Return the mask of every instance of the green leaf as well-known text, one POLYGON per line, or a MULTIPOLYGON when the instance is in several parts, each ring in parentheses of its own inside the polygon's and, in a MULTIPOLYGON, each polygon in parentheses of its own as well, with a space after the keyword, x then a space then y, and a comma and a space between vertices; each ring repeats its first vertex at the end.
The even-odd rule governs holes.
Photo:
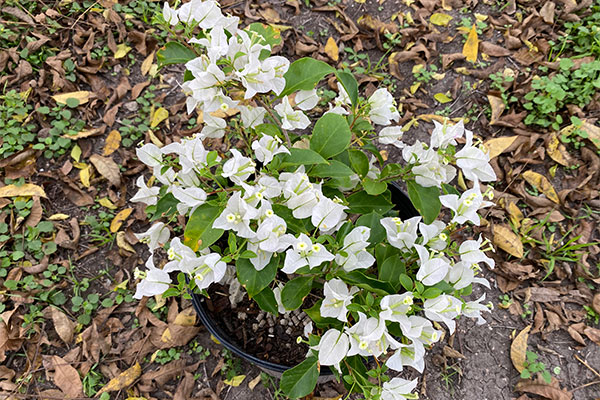
POLYGON ((342 322, 334 318, 322 317, 320 313, 320 309, 323 299, 321 299, 311 307, 303 310, 311 319, 315 324, 317 328, 323 329, 332 327, 341 329, 343 326, 342 322))
POLYGON ((278 315, 278 306, 273 292, 268 286, 259 293, 254 297, 254 299, 262 310, 269 312, 275 315, 278 315))
POLYGON ((284 75, 286 81, 286 85, 280 96, 281 97, 288 95, 299 90, 313 90, 317 83, 327 75, 335 72, 335 69, 324 62, 316 60, 312 58, 305 57, 295 61, 290 66, 288 70, 284 75))
POLYGON ((412 279, 407 275, 405 274, 401 274, 400 277, 400 282, 403 288, 407 291, 412 291, 414 286, 413 283, 412 279))
POLYGON ((314 355, 306 359, 301 363, 294 367, 284 372, 280 382, 280 386, 285 395, 293 399, 294 399, 306 396, 313 392, 313 391, 316 386, 319 374, 318 359, 314 355))
POLYGON ((159 198, 156 207, 156 212, 151 220, 153 221, 163 217, 169 217, 177 211, 177 204, 180 202, 171 194, 173 193, 169 193, 159 198))
POLYGON ((393 208, 393 205, 389 199, 384 195, 373 196, 363 191, 350 195, 347 199, 349 203, 350 213, 361 214, 367 214, 373 212, 384 214, 393 208))
POLYGON ((429 287, 423 292, 422 297, 425 299, 433 299, 439 296, 442 292, 439 288, 435 287, 429 287))
POLYGON ((294 310, 300 307, 304 299, 309 293, 312 287, 313 277, 307 276, 300 276, 293 279, 286 283, 281 293, 281 298, 283 306, 288 310, 294 310))
POLYGON ((79 99, 72 97, 66 99, 66 105, 71 108, 76 108, 80 103, 79 99))
POLYGON ((353 108, 356 108, 358 101, 358 83, 352 73, 345 71, 341 71, 337 70, 336 73, 337 78, 342 85, 346 91, 351 101, 353 108))
POLYGON ((362 151, 355 149, 351 149, 348 151, 349 161, 352 168, 361 178, 367 175, 369 171, 369 160, 366 154, 362 151))
POLYGON ((213 223, 223 211, 223 209, 219 207, 205 203, 197 208, 190 217, 186 225, 184 233, 184 244, 186 245, 195 251, 206 248, 216 242, 222 235, 224 231, 221 229, 216 229, 212 227, 213 223))
POLYGON ((439 199, 440 193, 439 189, 436 187, 423 187, 412 180, 407 181, 408 194, 411 201, 415 207, 423 217, 424 223, 427 224, 431 224, 438 216, 441 209, 441 203, 439 199))
POLYGON ((327 164, 327 162, 321 155, 314 151, 309 149, 304 149, 290 148, 290 154, 279 155, 282 161, 280 165, 280 169, 292 166, 308 165, 323 164, 327 164))
POLYGON ((161 68, 168 65, 175 64, 183 64, 197 57, 196 53, 193 50, 178 42, 168 42, 165 46, 158 51, 157 54, 158 67, 161 68))
POLYGON ((309 175, 318 177, 323 178, 341 178, 353 176, 354 172, 350 167, 339 161, 335 160, 331 160, 328 164, 317 165, 311 169, 309 175))
POLYGON ((376 196, 384 192, 387 188, 387 184, 384 182, 379 182, 374 180, 370 178, 365 178, 362 183, 364 188, 366 192, 370 195, 376 196))
POLYGON ((327 159, 341 153, 348 148, 351 138, 351 133, 348 124, 343 116, 333 113, 329 113, 322 116, 315 124, 310 142, 310 149, 317 152, 323 157, 327 159))
POLYGON ((384 217, 382 215, 375 212, 370 213, 360 216, 356 222, 356 226, 365 226, 371 229, 369 240, 370 245, 376 245, 384 240, 386 235, 385 230, 379 221, 384 217))
POLYGON ((286 222, 288 229, 297 234, 302 233, 309 235, 311 231, 315 228, 312 224, 308 218, 300 220, 293 217, 292 211, 288 208, 282 205, 277 204, 273 204, 272 208, 276 215, 277 215, 284 219, 286 222))
POLYGON ((236 268, 238 279, 242 285, 246 290, 251 298, 257 295, 273 281, 277 272, 278 262, 277 258, 273 257, 267 266, 265 266, 262 270, 258 271, 247 258, 241 258, 236 261, 236 268))
POLYGON ((349 273, 340 273, 340 277, 347 283, 352 284, 361 288, 378 293, 384 295, 393 294, 397 293, 393 286, 388 283, 374 278, 367 275, 361 271, 355 270, 349 273))
POLYGON ((461 195, 459 191, 453 186, 445 183, 442 183, 442 187, 444 194, 454 194, 458 196, 460 196, 461 195))
POLYGON ((406 273, 406 267, 403 261, 400 257, 389 257, 384 261, 382 265, 378 266, 379 272, 379 280, 386 282, 388 282, 397 289, 400 285, 400 276, 406 273))
POLYGON ((272 48, 278 45, 282 42, 281 36, 279 31, 275 30, 272 26, 264 24, 257 22, 251 24, 243 30, 249 32, 253 32, 258 34, 258 38, 257 43, 264 45, 268 45, 272 48))

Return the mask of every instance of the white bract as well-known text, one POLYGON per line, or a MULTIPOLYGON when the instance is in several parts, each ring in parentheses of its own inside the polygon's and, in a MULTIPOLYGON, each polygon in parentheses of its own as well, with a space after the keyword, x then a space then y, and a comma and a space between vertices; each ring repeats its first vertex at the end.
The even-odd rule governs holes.
POLYGON ((331 253, 322 245, 318 243, 313 244, 308 236, 304 234, 300 234, 293 244, 292 248, 287 250, 283 268, 282 271, 288 274, 294 273, 299 269, 305 266, 309 266, 311 269, 320 265, 324 262, 333 260, 335 256, 331 253))
POLYGON ((412 399, 415 397, 410 394, 416 387, 419 379, 415 379, 410 381, 397 377, 387 382, 383 383, 381 396, 381 400, 397 400, 412 399))
POLYGON ((325 283, 324 288, 324 295, 325 297, 321 305, 320 310, 321 316, 335 318, 346 323, 347 320, 346 315, 348 312, 347 307, 350 303, 355 293, 359 291, 358 287, 353 287, 349 290, 346 284, 340 279, 333 279, 325 283))
POLYGON ((164 245, 169 240, 170 236, 170 232, 167 226, 162 222, 155 222, 145 233, 135 234, 136 238, 141 242, 147 244, 151 253, 157 248, 164 245))
POLYGON ((398 122, 399 118, 400 118, 399 113, 395 105, 395 101, 392 95, 384 88, 376 90, 368 99, 368 103, 370 106, 369 116, 373 123, 380 125, 389 125, 393 121, 398 122))
POLYGON ((282 128, 287 130, 304 129, 310 125, 310 121, 306 115, 302 111, 294 110, 289 101, 288 97, 285 96, 280 104, 273 108, 282 119, 282 128))
POLYGON ((149 257, 146 263, 147 271, 140 271, 136 269, 136 274, 143 279, 137 284, 136 291, 133 297, 140 300, 144 295, 150 297, 155 295, 159 295, 165 292, 169 288, 169 284, 171 280, 168 273, 155 267, 153 262, 153 258, 149 257))

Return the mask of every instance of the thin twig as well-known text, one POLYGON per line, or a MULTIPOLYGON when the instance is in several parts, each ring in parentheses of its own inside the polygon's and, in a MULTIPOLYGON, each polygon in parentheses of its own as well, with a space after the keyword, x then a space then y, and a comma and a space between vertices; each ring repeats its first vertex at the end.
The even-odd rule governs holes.
POLYGON ((583 388, 597 384, 600 384, 600 380, 596 381, 590 382, 589 383, 582 385, 571 390, 571 392, 573 392, 583 388))
POLYGON ((587 362, 582 359, 577 355, 574 355, 574 357, 597 376, 600 377, 600 373, 598 372, 590 366, 589 366, 587 362))

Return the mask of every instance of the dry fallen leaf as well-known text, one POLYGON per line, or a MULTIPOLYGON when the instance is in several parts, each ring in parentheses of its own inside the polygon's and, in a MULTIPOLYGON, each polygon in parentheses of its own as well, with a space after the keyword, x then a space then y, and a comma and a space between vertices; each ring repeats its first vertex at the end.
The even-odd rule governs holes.
POLYGON ((68 397, 83 397, 83 387, 81 379, 77 370, 61 357, 55 355, 51 358, 53 367, 55 368, 55 372, 53 380, 57 387, 68 397))
POLYGON ((541 380, 535 381, 528 380, 524 380, 516 384, 515 389, 520 392, 524 392, 541 396, 547 399, 554 400, 571 400, 573 397, 572 393, 562 389, 556 384, 548 384, 541 380))
POLYGON ((110 155, 120 147, 121 140, 121 136, 118 130, 112 130, 108 135, 106 139, 104 148, 103 153, 104 156, 108 156, 110 155))
POLYGON ((523 178, 532 186, 544 194, 545 194, 548 199, 558 204, 560 204, 559 198, 555 190, 552 185, 546 177, 538 173, 531 171, 527 171, 523 173, 523 178))
POLYGON ((531 330, 531 325, 529 325, 521 331, 515 338, 512 343, 510 349, 510 357, 514 366, 520 374, 525 368, 527 344, 530 328, 531 330))
POLYGON ((506 149, 510 147, 515 140, 516 140, 518 136, 510 136, 506 137, 502 137, 490 139, 483 143, 484 146, 488 151, 489 158, 492 159, 503 153, 506 149))
POLYGON ((476 26, 474 23, 470 30, 466 41, 463 47, 462 53, 465 57, 467 61, 474 63, 477 61, 478 49, 479 44, 479 40, 477 35, 476 26))
POLYGON ((507 210, 512 224, 517 228, 521 227, 521 222, 524 218, 524 216, 519 208, 515 203, 511 201, 511 202, 508 203, 507 210))
POLYGON ((142 370, 140 364, 136 362, 133 366, 126 370, 122 372, 116 377, 112 379, 102 388, 95 394, 98 396, 105 392, 108 392, 121 390, 129 386, 139 378, 141 374, 142 370))
POLYGON ((112 158, 103 157, 97 154, 90 155, 90 161, 94 166, 98 172, 110 182, 114 187, 120 187, 121 179, 119 167, 112 158))
POLYGON ((151 128, 157 127, 161 122, 168 118, 169 114, 167 110, 162 107, 158 107, 154 112, 151 117, 151 122, 150 124, 151 128))
POLYGON ((71 321, 62 311, 55 307, 51 307, 51 315, 55 330, 61 339, 68 345, 73 341, 74 331, 76 326, 75 322, 71 321))
POLYGON ((444 93, 438 93, 434 95, 434 99, 439 102, 439 103, 444 104, 451 102, 453 99, 446 94, 444 93))
POLYGON ((155 53, 154 51, 150 54, 149 54, 143 62, 141 66, 141 74, 144 76, 149 73, 151 67, 153 63, 155 53))
POLYGON ((104 197, 99 200, 98 201, 99 204, 109 209, 114 210, 118 208, 118 207, 113 204, 107 197, 104 197))
POLYGON ((248 383, 248 386, 250 390, 253 390, 256 386, 261 380, 261 376, 260 374, 258 375, 248 383))
POLYGON ((193 307, 190 307, 180 312, 176 317, 173 323, 176 325, 185 326, 191 326, 195 325, 196 321, 196 313, 193 307))
POLYGON ((43 188, 37 185, 28 183, 18 186, 13 184, 7 185, 0 188, 0 198, 12 197, 23 196, 21 197, 39 196, 44 198, 48 198, 47 197, 43 188))
POLYGON ((332 37, 329 37, 326 43, 324 50, 327 55, 334 61, 337 62, 339 59, 339 49, 335 41, 332 37))
POLYGON ((122 210, 115 216, 111 222, 110 227, 110 232, 113 233, 117 232, 120 228, 125 220, 129 217, 133 210, 133 208, 127 208, 122 210))
POLYGON ((125 236, 125 232, 119 231, 121 232, 117 232, 116 239, 117 245, 120 249, 124 251, 124 252, 135 253, 135 251, 133 247, 128 243, 125 236))
POLYGON ((85 167, 81 169, 79 173, 80 179, 84 187, 88 188, 90 187, 91 167, 90 165, 86 165, 85 167))
POLYGON ((78 100, 80 105, 87 103, 90 97, 91 93, 88 91, 77 91, 55 95, 51 97, 58 103, 61 104, 66 104, 68 98, 74 98, 78 100))
POLYGON ((449 22, 454 18, 452 16, 444 13, 433 13, 430 18, 430 22, 435 25, 442 26, 448 26, 449 22))
POLYGON ((509 227, 502 225, 495 225, 493 229, 493 243, 498 247, 517 258, 522 258, 524 254, 523 244, 520 239, 509 227))
POLYGON ((117 49, 115 53, 114 52, 114 57, 115 59, 119 59, 124 57, 131 51, 131 47, 128 46, 124 43, 117 45, 117 49))
POLYGON ((236 387, 240 385, 244 380, 246 377, 246 375, 236 375, 238 376, 234 376, 232 379, 228 379, 224 380, 224 383, 230 386, 236 387))
POLYGON ((493 125, 497 123, 506 106, 503 100, 499 97, 491 95, 487 96, 491 109, 491 113, 490 124, 493 125))

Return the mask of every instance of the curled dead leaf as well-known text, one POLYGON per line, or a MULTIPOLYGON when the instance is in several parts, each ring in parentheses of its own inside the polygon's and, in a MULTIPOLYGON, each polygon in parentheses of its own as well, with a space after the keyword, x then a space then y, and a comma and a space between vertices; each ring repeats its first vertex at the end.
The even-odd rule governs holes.
POLYGON ((501 115, 506 107, 504 101, 499 97, 491 95, 487 96, 491 109, 491 113, 490 124, 493 125, 497 123, 501 115))
POLYGON ((119 168, 115 161, 110 158, 104 157, 97 154, 93 154, 90 158, 90 161, 94 166, 99 173, 104 177, 114 186, 119 187, 121 182, 121 176, 119 168))
POLYGON ((108 156, 110 155, 120 147, 121 140, 121 136, 118 130, 112 130, 108 135, 106 139, 104 148, 103 153, 104 156, 108 156))
POLYGON ((493 243, 498 247, 517 258, 522 258, 524 254, 523 244, 522 243, 519 236, 516 235, 509 227, 502 225, 495 225, 493 229, 493 243))
POLYGON ((490 139, 483 143, 484 146, 488 151, 489 158, 492 159, 496 157, 501 154, 509 148, 517 138, 519 136, 509 136, 507 137, 502 137, 490 139))
POLYGON ((136 362, 133 366, 126 370, 122 372, 116 377, 112 379, 102 388, 96 393, 96 397, 100 396, 103 392, 110 392, 114 391, 121 390, 129 386, 139 378, 141 374, 142 370, 140 364, 136 362))
POLYGON ((43 188, 37 185, 28 183, 18 186, 13 184, 7 185, 0 188, 0 198, 13 197, 19 196, 24 197, 38 196, 40 197, 47 198, 46 194, 43 188))
POLYGON ((129 217, 133 210, 133 208, 127 208, 122 210, 115 216, 111 222, 110 227, 110 232, 113 233, 117 232, 120 228, 125 220, 129 217))
POLYGON ((327 55, 334 61, 337 62, 339 59, 339 50, 338 46, 335 41, 332 37, 329 37, 326 43, 324 50, 327 55))
POLYGON ((68 345, 73 341, 74 333, 76 324, 72 321, 61 311, 57 308, 51 306, 51 315, 55 330, 63 342, 68 345))
POLYGON ((527 171, 523 173, 523 178, 532 186, 544 194, 545 194, 548 199, 560 205, 560 200, 553 186, 546 177, 538 173, 531 171, 527 171))
POLYGON ((547 154, 556 162, 562 165, 566 166, 570 166, 571 164, 570 160, 571 158, 565 147, 560 141, 556 133, 552 133, 552 134, 546 146, 547 154))
POLYGON ((531 330, 531 325, 529 325, 521 331, 515 338, 512 343, 510 349, 510 357, 513 364, 516 369, 520 374, 525 368, 527 344, 530 328, 531 330))

